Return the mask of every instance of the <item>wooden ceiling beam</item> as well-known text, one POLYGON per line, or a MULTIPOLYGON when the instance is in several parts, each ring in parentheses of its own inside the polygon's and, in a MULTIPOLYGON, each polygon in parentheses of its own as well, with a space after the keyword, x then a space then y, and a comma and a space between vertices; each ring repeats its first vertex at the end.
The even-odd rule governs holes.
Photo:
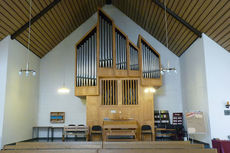
MULTIPOLYGON (((51 3, 38 14, 31 19, 31 25, 39 19, 51 9, 62 0, 55 0, 51 3)), ((29 27, 29 21, 25 24, 13 34, 11 35, 11 39, 14 39, 29 27)))
MULTIPOLYGON (((203 34, 188 23, 183 19, 176 14, 168 8, 166 6, 166 12, 168 13, 181 23, 184 25, 198 36, 201 37, 202 35, 203 34)), ((152 0, 153 2, 163 9, 165 9, 165 7, 163 3, 162 3, 158 0, 152 0)))

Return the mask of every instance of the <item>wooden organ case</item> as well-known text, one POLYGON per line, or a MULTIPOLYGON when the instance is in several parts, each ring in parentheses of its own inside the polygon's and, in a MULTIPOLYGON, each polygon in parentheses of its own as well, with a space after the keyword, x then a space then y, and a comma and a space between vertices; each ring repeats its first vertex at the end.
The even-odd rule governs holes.
POLYGON ((154 134, 154 94, 150 92, 146 93, 146 88, 155 87, 160 87, 162 84, 162 77, 160 73, 160 56, 157 52, 143 37, 139 35, 138 42, 138 46, 137 46, 129 40, 127 35, 115 25, 113 20, 102 10, 98 8, 98 22, 76 45, 76 70, 75 93, 76 96, 86 96, 87 118, 87 125, 91 127, 93 125, 100 125, 103 127, 104 122, 110 120, 133 120, 138 123, 137 138, 138 140, 140 137, 140 127, 145 124, 151 125, 154 134))

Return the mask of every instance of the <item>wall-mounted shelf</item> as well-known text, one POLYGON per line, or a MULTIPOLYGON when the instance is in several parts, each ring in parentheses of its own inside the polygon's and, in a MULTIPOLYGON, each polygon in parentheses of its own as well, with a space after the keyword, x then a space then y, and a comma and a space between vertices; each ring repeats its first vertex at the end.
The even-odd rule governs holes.
POLYGON ((50 122, 53 123, 64 123, 65 121, 65 112, 51 112, 50 115, 50 122))

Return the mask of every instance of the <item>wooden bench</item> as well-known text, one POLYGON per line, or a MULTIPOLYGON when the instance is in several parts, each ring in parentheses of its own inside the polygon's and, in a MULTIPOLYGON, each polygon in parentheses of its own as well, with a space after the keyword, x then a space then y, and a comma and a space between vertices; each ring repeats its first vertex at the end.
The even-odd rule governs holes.
POLYGON ((145 142, 141 141, 143 142, 128 142, 124 143, 120 142, 103 142, 103 148, 109 148, 113 149, 118 148, 130 149, 135 148, 142 149, 146 148, 151 149, 161 149, 168 148, 177 149, 186 148, 203 149, 204 147, 204 145, 202 144, 190 144, 186 142, 185 143, 181 142, 173 142, 173 140, 170 144, 170 142, 163 143, 165 142, 145 142))
POLYGON ((141 141, 137 142, 125 142, 127 143, 121 142, 103 142, 103 145, 102 142, 24 142, 16 143, 16 145, 9 145, 4 147, 4 150, 34 150, 57 149, 92 149, 111 148, 122 148, 126 149, 137 148, 147 148, 151 149, 170 148, 174 149, 181 148, 192 148, 201 149, 205 147, 201 144, 191 144, 187 141, 167 141, 159 142, 155 141, 149 142, 151 141, 142 142, 144 141, 141 141))
POLYGON ((102 142, 24 142, 16 143, 16 145, 12 145, 4 146, 6 150, 0 151, 0 153, 216 153, 218 152, 214 149, 205 149, 204 150, 203 145, 197 144, 189 144, 189 142, 177 141, 168 141, 164 142, 128 142, 124 143, 120 142, 104 142, 102 145, 102 142))
POLYGON ((69 135, 77 137, 85 138, 87 142, 89 138, 89 130, 88 126, 64 126, 64 132, 62 138, 63 141, 65 141, 65 137, 69 135))
POLYGON ((4 146, 4 150, 38 150, 55 149, 97 149, 102 148, 102 142, 19 142, 21 143, 16 143, 16 145, 10 145, 4 146))
POLYGON ((217 153, 216 149, 100 149, 99 148, 98 153, 217 153))
POLYGON ((96 149, 84 149, 68 150, 62 150, 58 149, 60 150, 6 150, 0 151, 0 153, 98 153, 98 150, 96 149))

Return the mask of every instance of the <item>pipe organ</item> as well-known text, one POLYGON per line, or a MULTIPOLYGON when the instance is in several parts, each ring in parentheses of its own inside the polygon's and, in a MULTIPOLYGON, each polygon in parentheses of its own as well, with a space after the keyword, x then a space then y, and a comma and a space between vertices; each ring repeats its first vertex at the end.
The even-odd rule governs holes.
POLYGON ((154 128, 154 108, 153 93, 144 93, 145 89, 151 87, 160 87, 162 84, 162 78, 160 72, 160 55, 143 37, 139 35, 138 44, 136 45, 130 41, 128 37, 120 28, 116 26, 113 20, 102 10, 98 8, 98 20, 96 25, 80 40, 76 43, 76 71, 75 94, 77 96, 86 96, 87 120, 86 122, 88 126, 97 125, 103 125, 104 121, 109 119, 120 120, 135 120, 139 126, 146 124, 150 125, 154 128))

